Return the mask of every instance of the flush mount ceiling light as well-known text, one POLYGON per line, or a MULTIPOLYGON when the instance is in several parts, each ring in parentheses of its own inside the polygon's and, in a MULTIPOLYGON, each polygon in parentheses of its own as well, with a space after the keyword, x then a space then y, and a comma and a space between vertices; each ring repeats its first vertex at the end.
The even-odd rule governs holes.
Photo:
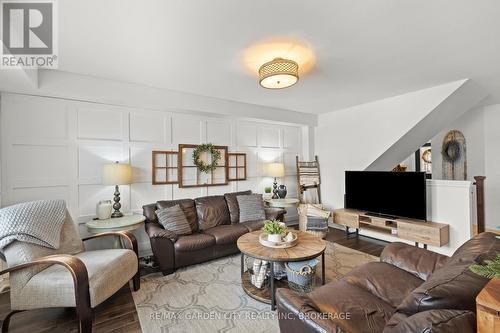
POLYGON ((275 59, 264 64, 259 68, 260 85, 265 88, 272 89, 280 89, 289 87, 295 84, 299 80, 298 73, 298 64, 294 61, 287 59, 279 58, 275 58, 275 59))

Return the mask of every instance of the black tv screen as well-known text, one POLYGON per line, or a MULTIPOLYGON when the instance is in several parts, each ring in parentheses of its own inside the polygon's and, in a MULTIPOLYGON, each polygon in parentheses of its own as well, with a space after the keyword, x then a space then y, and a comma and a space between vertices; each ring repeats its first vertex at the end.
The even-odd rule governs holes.
POLYGON ((426 220, 427 211, 426 206, 426 177, 424 172, 389 172, 367 171, 345 171, 345 208, 361 210, 372 213, 398 217, 403 217, 426 220))

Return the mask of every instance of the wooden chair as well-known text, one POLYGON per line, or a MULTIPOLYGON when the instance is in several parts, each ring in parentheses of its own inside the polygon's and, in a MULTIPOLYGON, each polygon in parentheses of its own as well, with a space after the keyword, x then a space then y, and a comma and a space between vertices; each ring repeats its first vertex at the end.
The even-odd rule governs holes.
POLYGON ((78 330, 83 333, 92 332, 92 309, 110 297, 132 279, 135 292, 140 288, 137 241, 131 232, 122 231, 102 233, 81 239, 68 212, 66 212, 66 219, 61 231, 61 247, 56 250, 25 242, 15 241, 4 248, 3 252, 9 268, 0 272, 0 276, 9 272, 11 311, 2 322, 2 332, 7 332, 11 318, 16 313, 27 310, 52 307, 76 307, 78 330), (91 239, 111 236, 119 236, 130 249, 111 249, 86 251, 82 242, 91 239))

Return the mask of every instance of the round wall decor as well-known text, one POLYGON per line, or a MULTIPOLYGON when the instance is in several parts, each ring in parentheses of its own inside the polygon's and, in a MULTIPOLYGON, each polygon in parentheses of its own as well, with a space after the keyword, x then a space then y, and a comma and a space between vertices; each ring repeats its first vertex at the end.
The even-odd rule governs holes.
POLYGON ((216 169, 221 156, 221 153, 210 143, 206 144, 203 144, 196 147, 193 151, 192 158, 193 156, 193 162, 199 171, 207 173, 216 169), (207 164, 200 159, 201 154, 205 152, 211 155, 211 163, 207 164))

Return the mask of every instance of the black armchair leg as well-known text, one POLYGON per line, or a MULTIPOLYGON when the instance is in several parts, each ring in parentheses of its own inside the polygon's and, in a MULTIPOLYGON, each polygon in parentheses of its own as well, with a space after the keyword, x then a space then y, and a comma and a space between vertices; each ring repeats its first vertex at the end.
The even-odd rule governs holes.
POLYGON ((134 276, 132 281, 133 283, 133 289, 134 291, 138 291, 140 288, 140 272, 138 271, 134 276))

